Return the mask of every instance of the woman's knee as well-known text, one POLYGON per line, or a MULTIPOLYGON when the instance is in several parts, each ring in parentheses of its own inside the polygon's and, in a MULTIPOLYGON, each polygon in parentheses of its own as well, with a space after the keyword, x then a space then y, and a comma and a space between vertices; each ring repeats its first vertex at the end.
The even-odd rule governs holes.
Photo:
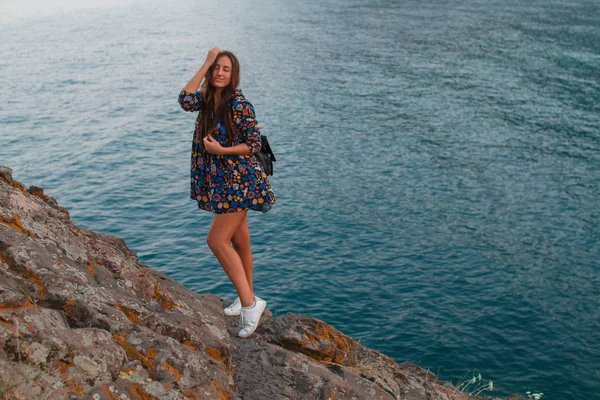
POLYGON ((209 233, 206 238, 206 242, 209 248, 214 252, 226 245, 229 245, 227 241, 227 240, 220 238, 216 235, 212 235, 209 233))
POLYGON ((206 238, 207 245, 213 252, 225 246, 231 246, 231 241, 243 220, 246 214, 244 213, 233 213, 231 214, 223 214, 215 215, 212 223, 206 238))

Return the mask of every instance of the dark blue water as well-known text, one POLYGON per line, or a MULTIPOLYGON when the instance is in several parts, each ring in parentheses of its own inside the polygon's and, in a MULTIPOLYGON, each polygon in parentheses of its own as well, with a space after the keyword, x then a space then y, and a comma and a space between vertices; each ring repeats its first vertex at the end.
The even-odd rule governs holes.
POLYGON ((277 316, 289 311, 321 318, 363 343, 398 360, 410 360, 456 383, 475 372, 494 382, 492 396, 541 391, 547 399, 598 398, 600 373, 600 8, 598 1, 369 1, 267 1, 258 6, 240 1, 168 2, 127 0, 113 5, 65 5, 59 12, 48 6, 42 13, 5 6, 0 17, 0 164, 11 166, 18 181, 41 186, 71 212, 73 221, 86 228, 123 237, 144 262, 172 276, 192 290, 234 299, 236 293, 204 242, 211 215, 200 212, 188 197, 188 170, 193 114, 183 113, 176 101, 178 92, 201 65, 208 49, 216 44, 236 52, 242 64, 242 88, 255 107, 263 133, 268 135, 278 159, 271 182, 279 202, 269 214, 251 214, 257 292, 277 316))

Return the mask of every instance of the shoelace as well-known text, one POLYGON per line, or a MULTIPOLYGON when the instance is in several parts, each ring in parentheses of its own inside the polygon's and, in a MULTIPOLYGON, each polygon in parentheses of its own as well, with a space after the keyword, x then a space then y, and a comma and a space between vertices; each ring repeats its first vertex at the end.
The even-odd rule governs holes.
POLYGON ((243 312, 239 315, 241 315, 241 323, 242 329, 251 328, 252 326, 252 324, 247 325, 247 321, 244 321, 244 316, 243 312))
POLYGON ((251 321, 244 321, 244 315, 243 310, 240 315, 241 317, 241 325, 242 329, 252 329, 252 325, 251 321))

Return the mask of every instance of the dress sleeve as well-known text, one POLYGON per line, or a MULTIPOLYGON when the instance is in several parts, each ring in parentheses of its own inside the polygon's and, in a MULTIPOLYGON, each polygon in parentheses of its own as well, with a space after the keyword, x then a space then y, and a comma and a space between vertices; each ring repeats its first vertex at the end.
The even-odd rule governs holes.
POLYGON ((251 103, 244 99, 240 101, 234 101, 234 119, 242 137, 242 142, 247 145, 252 153, 260 152, 261 148, 261 135, 259 127, 255 117, 254 109, 251 103))
POLYGON ((202 99, 199 92, 193 93, 182 89, 178 97, 178 101, 183 110, 190 112, 200 111, 202 99))

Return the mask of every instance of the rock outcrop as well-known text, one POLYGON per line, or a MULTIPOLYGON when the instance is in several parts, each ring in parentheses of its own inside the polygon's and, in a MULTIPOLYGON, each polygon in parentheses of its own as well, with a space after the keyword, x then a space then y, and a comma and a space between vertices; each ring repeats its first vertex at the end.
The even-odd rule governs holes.
POLYGON ((11 399, 264 399, 474 399, 422 368, 409 363, 399 364, 380 353, 368 349, 324 322, 305 316, 290 314, 275 319, 267 309, 257 332, 248 339, 237 338, 238 319, 222 315, 223 300, 214 295, 193 293, 168 277, 139 262, 135 253, 128 248, 123 240, 78 228, 70 221, 68 212, 38 187, 25 187, 13 179, 10 168, 0 167, 0 396, 11 399))

